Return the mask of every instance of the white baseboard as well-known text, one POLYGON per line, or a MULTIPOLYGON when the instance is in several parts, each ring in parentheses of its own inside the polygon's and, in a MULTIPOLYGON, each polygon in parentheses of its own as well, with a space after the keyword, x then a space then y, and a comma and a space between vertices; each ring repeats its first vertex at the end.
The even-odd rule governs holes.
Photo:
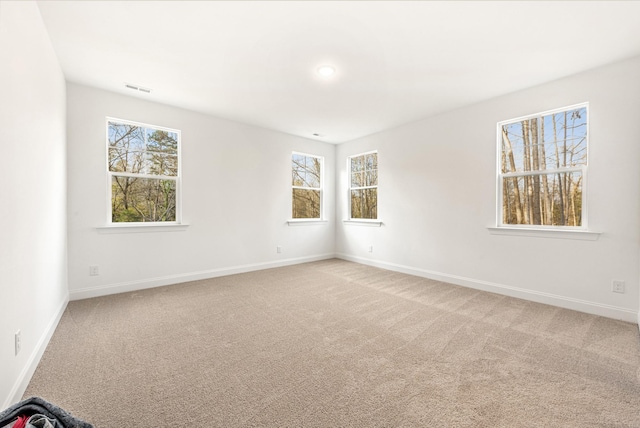
POLYGON ((335 254, 329 253, 319 255, 295 258, 259 263, 194 272, 139 280, 119 283, 109 284, 93 287, 88 287, 70 291, 70 300, 77 300, 145 289, 211 278, 279 267, 335 258, 335 254))
POLYGON ((640 313, 626 308, 617 307, 548 293, 531 290, 469 278, 437 272, 386 262, 359 257, 341 253, 337 253, 335 257, 342 259, 389 270, 436 280, 466 287, 495 293, 523 299, 587 313, 625 321, 640 324, 640 313))
POLYGON ((24 366, 8 396, 0 409, 5 409, 21 400, 24 393, 35 371, 64 312, 69 301, 69 296, 67 295, 59 307, 53 318, 50 321, 24 366))

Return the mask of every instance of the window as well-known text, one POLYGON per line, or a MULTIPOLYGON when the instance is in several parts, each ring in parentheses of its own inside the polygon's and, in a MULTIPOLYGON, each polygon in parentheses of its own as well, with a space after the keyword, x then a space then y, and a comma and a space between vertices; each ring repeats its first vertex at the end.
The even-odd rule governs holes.
POLYGON ((323 158, 316 156, 297 153, 292 153, 292 219, 321 219, 322 183, 322 170, 323 158))
POLYGON ((107 119, 108 169, 111 205, 111 223, 179 222, 178 197, 180 172, 179 159, 180 131, 115 119, 107 119))
POLYGON ((586 228, 585 182, 587 173, 588 125, 588 104, 574 106, 498 123, 499 166, 498 177, 499 220, 498 225, 549 226, 561 228, 586 228))
POLYGON ((348 161, 350 180, 349 197, 350 195, 350 219, 377 219, 377 198, 378 176, 378 163, 377 152, 372 152, 349 157, 348 161))

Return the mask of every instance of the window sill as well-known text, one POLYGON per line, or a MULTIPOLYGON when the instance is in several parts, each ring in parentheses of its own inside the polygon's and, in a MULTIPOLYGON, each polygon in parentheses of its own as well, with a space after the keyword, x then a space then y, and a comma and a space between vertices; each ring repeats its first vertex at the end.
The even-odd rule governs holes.
POLYGON ((175 223, 162 224, 156 223, 151 224, 139 223, 131 223, 127 224, 112 224, 104 226, 96 227, 97 231, 102 234, 133 233, 165 232, 174 232, 185 231, 189 225, 182 223, 181 224, 175 223))
POLYGON ((328 224, 328 220, 314 219, 290 219, 286 221, 289 226, 296 226, 317 225, 328 224))
POLYGON ((571 239, 593 241, 597 240, 601 234, 600 232, 595 232, 583 230, 551 229, 543 229, 504 227, 488 227, 489 233, 493 235, 500 235, 519 236, 545 238, 571 239))
POLYGON ((343 220, 343 223, 346 225, 362 226, 377 227, 381 227, 383 223, 382 221, 378 220, 356 219, 349 219, 347 220, 343 220))

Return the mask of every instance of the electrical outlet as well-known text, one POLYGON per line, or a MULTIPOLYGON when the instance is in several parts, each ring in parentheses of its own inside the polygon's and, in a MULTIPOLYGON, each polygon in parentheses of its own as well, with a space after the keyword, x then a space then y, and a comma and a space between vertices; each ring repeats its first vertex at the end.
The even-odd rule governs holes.
POLYGON ((276 249, 276 250, 278 254, 281 253, 282 253, 282 248, 281 246, 277 246, 276 249))
POLYGON ((372 253, 373 251, 373 247, 371 244, 368 248, 368 252, 372 253))
POLYGON ((99 274, 99 267, 97 266, 90 266, 89 268, 89 272, 90 276, 98 276, 99 274))
POLYGON ((19 353, 21 349, 21 332, 19 329, 15 334, 14 338, 15 348, 15 355, 17 356, 19 353))
POLYGON ((617 280, 613 280, 612 283, 612 292, 619 293, 625 293, 625 281, 617 280))

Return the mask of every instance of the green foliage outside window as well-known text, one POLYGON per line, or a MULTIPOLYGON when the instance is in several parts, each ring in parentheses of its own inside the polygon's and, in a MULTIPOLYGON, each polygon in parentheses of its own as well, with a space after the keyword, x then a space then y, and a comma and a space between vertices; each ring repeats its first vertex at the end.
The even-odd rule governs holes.
POLYGON ((111 178, 111 193, 112 223, 128 222, 169 222, 176 221, 176 216, 178 165, 178 133, 130 124, 108 121, 108 167, 111 178))

